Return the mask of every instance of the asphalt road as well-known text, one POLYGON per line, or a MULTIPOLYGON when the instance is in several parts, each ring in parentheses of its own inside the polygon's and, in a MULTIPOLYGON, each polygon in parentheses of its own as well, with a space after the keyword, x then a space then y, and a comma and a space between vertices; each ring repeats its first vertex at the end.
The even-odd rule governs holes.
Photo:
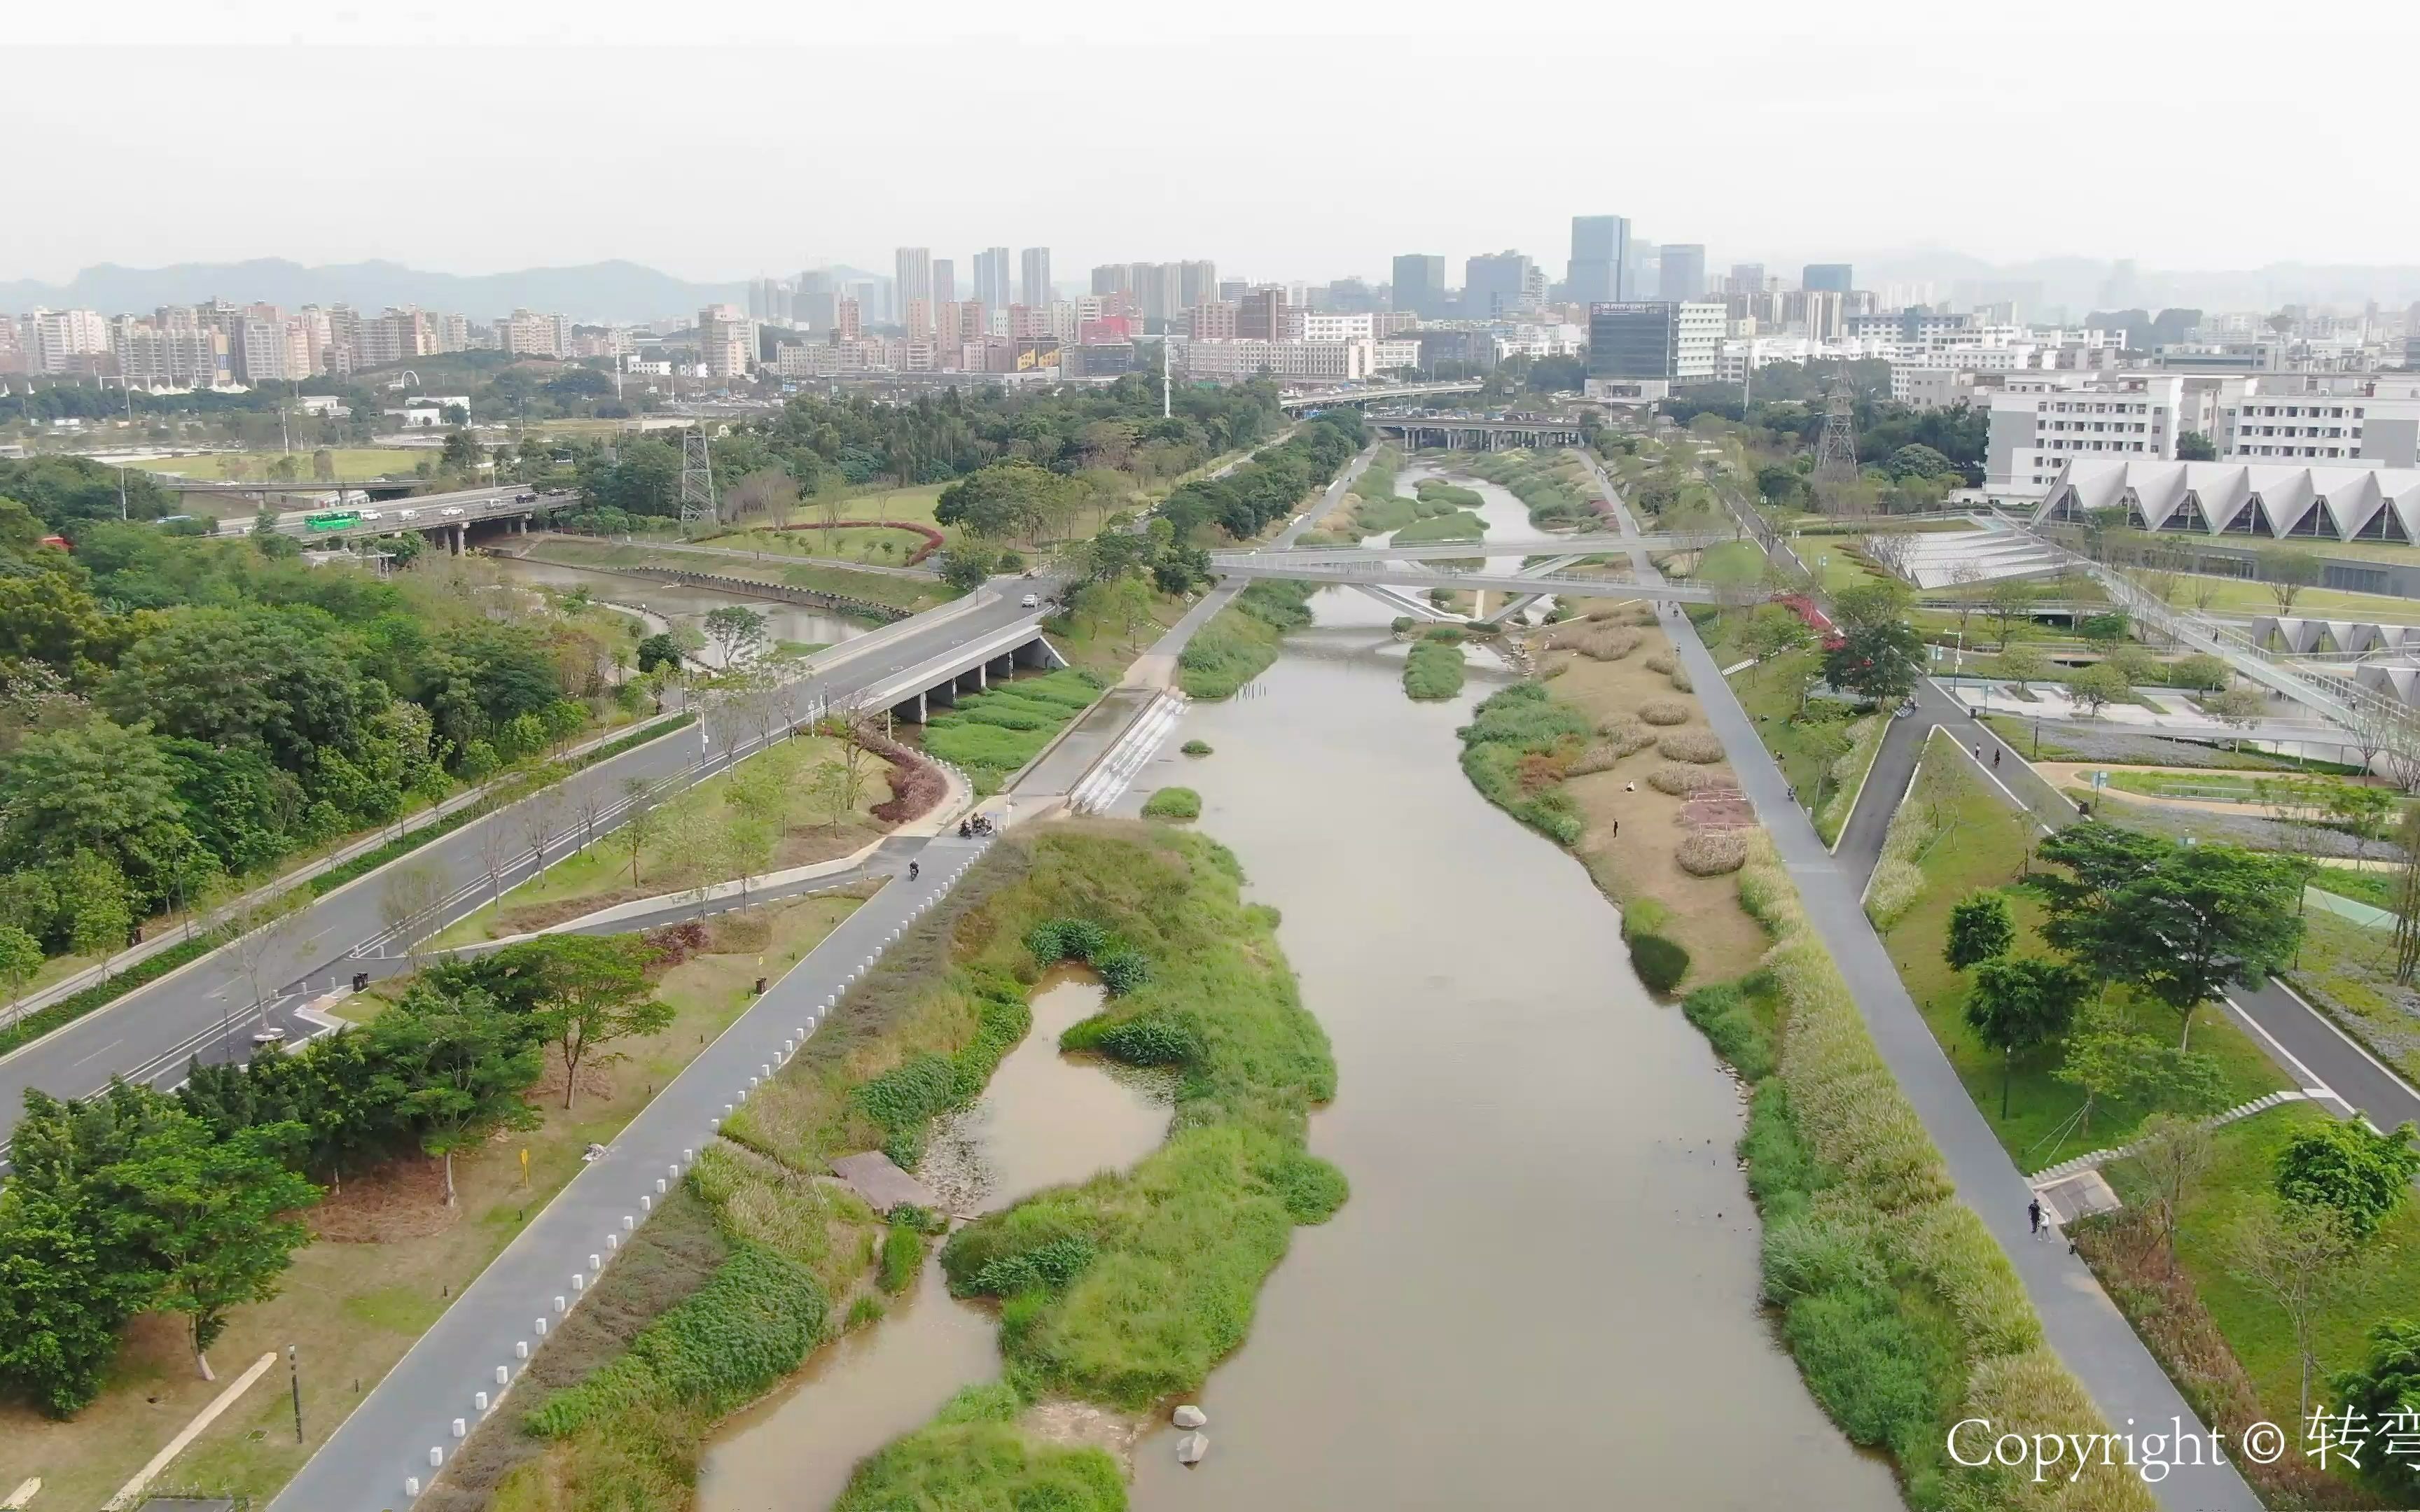
MULTIPOLYGON (((12 1128, 28 1088, 63 1097, 84 1097, 105 1087, 113 1075, 165 1087, 180 1080, 187 1061, 248 1058, 255 1032, 280 1026, 298 1039, 307 1028, 294 1014, 309 997, 397 952, 380 905, 386 879, 401 867, 429 868, 448 903, 414 933, 431 933, 489 902, 491 889, 484 853, 493 848, 509 859, 497 875, 503 891, 530 875, 535 857, 524 836, 529 809, 547 800, 544 795, 476 821, 415 850, 404 860, 337 889, 294 917, 248 972, 236 949, 222 949, 0 1058, 0 1134, 12 1128), (266 1007, 256 1009, 256 980, 266 1007)), ((1037 620, 1040 612, 1017 607, 1031 582, 1002 580, 994 601, 952 614, 953 604, 812 657, 810 674, 791 686, 795 713, 804 717, 813 699, 841 700, 895 672, 1010 625, 1037 620)), ((698 725, 614 757, 552 788, 558 813, 545 855, 558 860, 577 835, 579 795, 592 791, 602 804, 616 803, 631 781, 684 787, 723 767, 734 755, 725 737, 698 725)), ((739 740, 740 755, 755 748, 752 737, 739 740)))
POLYGON ((885 846, 866 872, 889 877, 885 886, 768 991, 627 1125, 603 1158, 589 1165, 505 1247, 359 1404, 274 1501, 270 1512, 378 1512, 410 1505, 406 1478, 416 1477, 424 1492, 438 1471, 428 1464, 432 1449, 447 1463, 460 1445, 454 1422, 470 1429, 482 1415, 475 1394, 485 1392, 495 1407, 499 1368, 517 1378, 525 1366, 515 1346, 539 1347, 538 1324, 559 1321, 556 1298, 573 1307, 598 1273, 590 1257, 613 1264, 609 1239, 623 1240, 662 1191, 672 1189, 756 1075, 782 1063, 784 1048, 845 989, 853 974, 943 894, 986 842, 947 836, 885 846), (922 876, 912 882, 904 875, 908 858, 920 860, 922 876))

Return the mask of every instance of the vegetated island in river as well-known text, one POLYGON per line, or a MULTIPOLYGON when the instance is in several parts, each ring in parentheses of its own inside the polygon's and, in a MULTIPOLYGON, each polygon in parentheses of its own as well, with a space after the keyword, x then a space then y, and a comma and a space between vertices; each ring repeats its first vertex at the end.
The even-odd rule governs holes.
POLYGON ((1126 1506, 1125 1469, 1108 1451, 1053 1432, 1073 1401, 1138 1415, 1199 1384, 1248 1335, 1262 1283, 1286 1251, 1295 1225, 1325 1221, 1346 1197, 1343 1175, 1306 1149, 1309 1112, 1334 1095, 1335 1063, 1276 942, 1276 911, 1242 902, 1240 865, 1215 841, 1162 825, 1074 821, 1005 836, 839 1005, 801 1052, 731 1119, 669 1205, 532 1362, 526 1412, 474 1434, 431 1504, 444 1509, 676 1508, 690 1505, 702 1449, 716 1421, 768 1389, 853 1321, 879 1315, 867 1301, 908 1273, 937 1216, 905 1210, 883 1215, 819 1177, 835 1156, 878 1147, 913 1165, 935 1117, 973 1101, 1030 1024, 1025 989, 1062 960, 1084 961, 1110 991, 1102 1011, 1067 1030, 1062 1046, 1179 1073, 1168 1141, 1131 1169, 1038 1193, 957 1230, 941 1254, 953 1292, 1000 1302, 1004 1378, 963 1390, 936 1419, 865 1460, 837 1505, 848 1512, 897 1507, 1033 1507, 1096 1512, 1126 1506))

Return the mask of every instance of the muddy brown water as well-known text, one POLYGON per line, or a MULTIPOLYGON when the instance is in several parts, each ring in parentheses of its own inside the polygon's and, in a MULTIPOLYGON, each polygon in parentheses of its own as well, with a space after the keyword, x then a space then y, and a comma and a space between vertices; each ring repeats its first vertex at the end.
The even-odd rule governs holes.
MULTIPOLYGON (((700 1512, 799 1512, 830 1506, 860 1459, 922 1425, 960 1387, 998 1376, 996 1313, 949 1297, 937 1257, 930 1257, 913 1291, 889 1303, 889 1317, 845 1335, 769 1396, 723 1424, 704 1459, 696 1504, 700 1512)), ((1033 1028, 1002 1061, 978 1103, 937 1127, 920 1173, 958 1215, 995 1211, 1042 1188, 1083 1180, 1102 1168, 1127 1166, 1161 1143, 1171 1114, 1171 1080, 1058 1052, 1058 1036, 1099 1007, 1103 989, 1088 979, 1062 972, 1046 979, 1032 996, 1033 1028)))
POLYGON ((1280 940, 1336 1049, 1341 1093, 1313 1121, 1311 1145, 1351 1178, 1353 1197, 1329 1225, 1302 1230, 1264 1289, 1249 1339, 1201 1393, 1213 1450, 1201 1467, 1182 1469, 1165 1427, 1138 1445, 1134 1504, 1144 1512, 1239 1508, 1891 1508, 1900 1503, 1886 1466, 1851 1447, 1816 1407, 1758 1304, 1759 1227, 1731 1151, 1745 1115, 1736 1087, 1676 1008, 1652 1001, 1629 968, 1615 913, 1575 861, 1483 802, 1458 770, 1455 728, 1500 680, 1474 657, 1471 693, 1438 705, 1405 699, 1378 608, 1331 590, 1316 601, 1322 627, 1301 634, 1244 699, 1192 707, 1177 737, 1207 740, 1213 756, 1156 761, 1136 789, 1183 782, 1202 794, 1202 827, 1234 849, 1250 877, 1250 896, 1281 909, 1280 940))

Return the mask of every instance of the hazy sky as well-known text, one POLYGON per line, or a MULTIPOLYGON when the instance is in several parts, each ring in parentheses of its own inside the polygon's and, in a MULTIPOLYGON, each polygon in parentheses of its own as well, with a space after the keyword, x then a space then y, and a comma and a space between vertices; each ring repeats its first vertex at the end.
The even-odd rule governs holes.
POLYGON ((957 258, 962 285, 981 245, 1050 245, 1063 282, 1097 261, 1212 256, 1233 277, 1384 276, 1395 252, 1472 253, 1517 246, 1561 273, 1573 213, 1626 213, 1644 239, 1707 243, 1710 263, 1846 258, 1937 246, 2001 261, 2066 254, 2181 269, 2420 261, 2420 212, 2393 102, 2420 37, 2420 5, 2050 0, 2020 6, 1883 0, 1715 0, 1712 5, 1279 0, 876 4, 485 0, 114 0, 113 5, 9 7, 8 112, 21 155, 0 217, 0 277, 65 278, 80 266, 287 256, 312 264, 379 257, 463 273, 622 256, 693 278, 730 278, 833 259, 884 270, 901 242, 957 258))

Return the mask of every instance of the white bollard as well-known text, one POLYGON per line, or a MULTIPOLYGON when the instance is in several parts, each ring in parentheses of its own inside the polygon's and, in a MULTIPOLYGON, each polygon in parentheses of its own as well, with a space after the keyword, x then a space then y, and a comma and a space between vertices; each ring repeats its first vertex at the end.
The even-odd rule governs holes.
MULTIPOLYGON (((584 1292, 585 1276, 581 1273, 574 1273, 572 1279, 572 1289, 575 1296, 584 1292)), ((596 1263, 592 1257, 592 1266, 596 1263)))
MULTIPOLYGON (((535 1319, 535 1333, 542 1337, 548 1332, 549 1320, 543 1317, 535 1319)), ((558 1311, 562 1310, 563 1299, 559 1297, 556 1299, 556 1307, 558 1311)))
POLYGON ((609 1234, 606 1239, 607 1251, 609 1255, 617 1251, 619 1242, 619 1234, 609 1234))
POLYGON ((590 1273, 601 1272, 601 1257, 597 1254, 592 1253, 588 1257, 588 1265, 590 1273))
POLYGON ((563 1294, 557 1294, 553 1300, 553 1310, 559 1314, 566 1311, 566 1299, 563 1294))
POLYGON ((640 1200, 643 1213, 652 1212, 652 1196, 643 1194, 640 1200))
POLYGON ((440 1466, 442 1462, 443 1451, 442 1446, 432 1445, 428 1451, 427 1461, 432 1468, 440 1466))
POLYGON ((693 1149, 685 1147, 683 1150, 680 1163, 672 1165, 671 1169, 671 1174, 675 1177, 679 1174, 680 1165, 691 1162, 694 1158, 693 1149))
POLYGON ((500 1364, 495 1369, 495 1383, 500 1386, 509 1383, 509 1367, 500 1364))
POLYGON ((660 1195, 667 1193, 667 1182, 665 1178, 657 1178, 655 1183, 655 1193, 660 1195))
POLYGON ((489 1406, 489 1394, 484 1390, 474 1393, 474 1411, 484 1414, 489 1406))
POLYGON ((742 1088, 736 1095, 738 1102, 742 1103, 746 1101, 747 1095, 747 1089, 742 1088))
MULTIPOLYGON (((526 1360, 530 1357, 530 1350, 527 1340, 516 1341, 516 1359, 526 1360)), ((541 1324, 543 1324, 543 1319, 538 1319, 541 1324)))
POLYGON ((760 1063, 759 1073, 761 1077, 769 1078, 771 1072, 771 1066, 767 1063, 760 1063))
POLYGON ((407 1476, 404 1483, 407 1499, 416 1499, 420 1492, 421 1482, 417 1476, 407 1476))
POLYGON ((458 1440, 466 1436, 467 1425, 465 1420, 461 1418, 454 1418, 451 1423, 451 1432, 453 1437, 458 1440))
POLYGON ((627 1233, 634 1230, 636 1221, 632 1215, 625 1214, 621 1220, 622 1230, 627 1233))
MULTIPOLYGON (((734 1110, 734 1104, 728 1103, 723 1105, 723 1117, 726 1119, 731 1116, 734 1110)), ((720 1124, 715 1125, 719 1131, 720 1124)))

